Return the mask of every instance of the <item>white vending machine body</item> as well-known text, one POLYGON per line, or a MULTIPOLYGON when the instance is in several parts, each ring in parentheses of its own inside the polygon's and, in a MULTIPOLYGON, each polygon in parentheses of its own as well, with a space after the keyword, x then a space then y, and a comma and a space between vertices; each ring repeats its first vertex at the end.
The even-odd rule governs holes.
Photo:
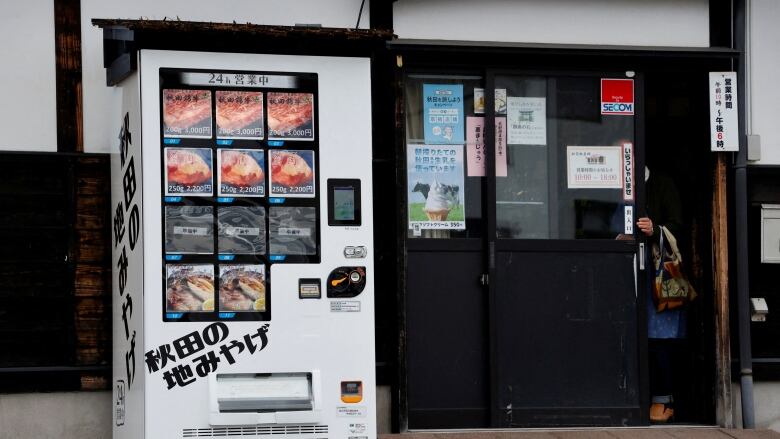
POLYGON ((376 438, 375 379, 370 64, 367 58, 326 57, 140 50, 138 56, 138 72, 122 81, 123 110, 118 128, 119 145, 112 157, 114 397, 114 435, 115 439, 211 437, 376 438))

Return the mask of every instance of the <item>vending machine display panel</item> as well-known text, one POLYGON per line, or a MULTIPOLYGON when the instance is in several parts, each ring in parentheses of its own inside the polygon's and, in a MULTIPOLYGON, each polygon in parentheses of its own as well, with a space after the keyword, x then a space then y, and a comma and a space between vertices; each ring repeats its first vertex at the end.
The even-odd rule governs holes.
POLYGON ((160 133, 165 237, 164 258, 168 272, 179 273, 190 264, 210 264, 212 274, 199 291, 183 274, 169 275, 164 279, 163 319, 168 322, 270 320, 271 300, 270 265, 276 263, 317 263, 320 259, 318 168, 317 107, 318 79, 315 73, 283 74, 253 71, 206 71, 161 68, 160 72, 160 133), (236 267, 255 267, 238 272, 236 267))

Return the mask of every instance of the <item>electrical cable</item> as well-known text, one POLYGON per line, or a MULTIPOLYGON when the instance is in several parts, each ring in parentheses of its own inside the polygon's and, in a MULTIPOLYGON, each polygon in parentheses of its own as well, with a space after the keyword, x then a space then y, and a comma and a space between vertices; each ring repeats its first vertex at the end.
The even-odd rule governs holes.
POLYGON ((355 30, 359 29, 359 25, 361 20, 363 8, 365 3, 365 0, 362 0, 361 3, 358 16, 357 21, 355 28, 355 30))

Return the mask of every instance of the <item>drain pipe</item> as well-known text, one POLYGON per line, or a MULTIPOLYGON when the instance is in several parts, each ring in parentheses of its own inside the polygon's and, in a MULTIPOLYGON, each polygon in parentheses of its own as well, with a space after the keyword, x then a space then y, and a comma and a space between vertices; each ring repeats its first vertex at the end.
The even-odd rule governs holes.
POLYGON ((747 157, 746 115, 747 102, 750 97, 746 95, 747 67, 746 59, 749 55, 746 49, 747 37, 747 4, 750 0, 734 0, 732 4, 734 21, 733 36, 734 47, 740 52, 739 63, 737 70, 738 74, 738 101, 740 133, 740 148, 736 155, 735 172, 735 229, 737 249, 736 259, 737 271, 739 357, 740 361, 740 384, 743 428, 750 429, 755 428, 751 342, 748 249, 748 232, 747 157))

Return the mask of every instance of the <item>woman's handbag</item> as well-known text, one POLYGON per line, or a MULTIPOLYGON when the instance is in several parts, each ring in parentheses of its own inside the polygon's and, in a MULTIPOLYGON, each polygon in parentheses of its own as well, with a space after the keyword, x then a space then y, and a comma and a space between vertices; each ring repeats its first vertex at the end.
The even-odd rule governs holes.
POLYGON ((653 286, 653 298, 657 312, 679 308, 693 301, 697 295, 693 287, 683 274, 682 269, 682 259, 677 245, 677 241, 673 234, 664 226, 660 226, 661 234, 659 245, 653 247, 653 258, 655 269, 655 274, 653 286), (668 248, 664 245, 668 243, 668 248))

